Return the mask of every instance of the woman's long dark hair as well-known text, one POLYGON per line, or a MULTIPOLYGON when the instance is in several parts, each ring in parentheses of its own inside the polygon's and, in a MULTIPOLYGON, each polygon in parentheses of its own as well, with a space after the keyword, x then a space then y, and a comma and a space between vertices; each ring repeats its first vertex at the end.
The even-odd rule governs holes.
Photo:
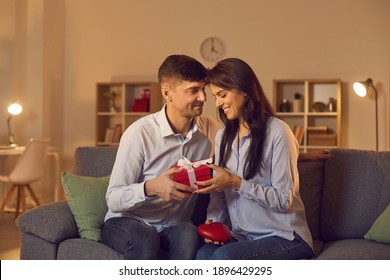
MULTIPOLYGON (((252 179, 256 173, 260 171, 263 155, 263 148, 267 127, 267 121, 270 117, 275 115, 264 93, 259 81, 254 72, 248 64, 241 60, 236 58, 229 58, 218 62, 216 66, 209 70, 208 75, 208 79, 209 83, 226 90, 236 90, 246 95, 246 99, 243 108, 242 116, 244 121, 248 124, 250 132, 251 143, 247 152, 244 168, 244 179, 252 179)), ((225 168, 227 162, 231 155, 233 142, 238 133, 239 124, 238 119, 228 120, 222 109, 219 107, 219 117, 225 125, 225 129, 221 140, 220 159, 219 165, 225 168)))

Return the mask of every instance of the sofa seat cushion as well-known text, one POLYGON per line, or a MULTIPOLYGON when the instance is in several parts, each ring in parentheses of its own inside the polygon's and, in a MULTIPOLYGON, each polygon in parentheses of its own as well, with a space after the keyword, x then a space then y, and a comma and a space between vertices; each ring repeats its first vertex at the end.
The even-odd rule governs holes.
POLYGON ((106 259, 115 260, 123 260, 123 255, 117 252, 105 245, 99 242, 94 241, 87 239, 78 238, 74 238, 63 241, 58 248, 57 258, 60 260, 102 260, 106 259))
POLYGON ((324 244, 321 254, 316 259, 330 260, 334 259, 341 260, 380 260, 378 259, 389 260, 390 258, 390 244, 381 243, 373 241, 362 239, 342 239, 344 240, 331 241, 324 244))

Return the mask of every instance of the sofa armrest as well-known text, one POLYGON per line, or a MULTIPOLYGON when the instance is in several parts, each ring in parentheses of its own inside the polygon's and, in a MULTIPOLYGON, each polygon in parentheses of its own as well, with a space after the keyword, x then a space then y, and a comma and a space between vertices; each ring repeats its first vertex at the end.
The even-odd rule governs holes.
POLYGON ((16 225, 22 232, 26 232, 38 236, 43 239, 57 244, 66 239, 79 237, 78 232, 77 225, 66 201, 59 201, 61 202, 56 202, 45 204, 25 212, 16 219, 16 225))

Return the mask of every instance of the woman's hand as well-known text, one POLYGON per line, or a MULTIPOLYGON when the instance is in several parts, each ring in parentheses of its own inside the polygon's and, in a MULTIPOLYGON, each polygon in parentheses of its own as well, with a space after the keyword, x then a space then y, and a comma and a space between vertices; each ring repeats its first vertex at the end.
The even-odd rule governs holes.
MULTIPOLYGON (((204 242, 207 244, 212 244, 218 246, 224 245, 224 242, 214 241, 210 239, 206 238, 204 238, 204 242)), ((213 222, 212 220, 206 220, 205 224, 209 224, 213 222)))
POLYGON ((205 194, 215 192, 220 192, 226 189, 232 188, 236 190, 240 188, 242 178, 233 174, 232 174, 225 169, 214 164, 207 165, 212 169, 216 171, 216 175, 209 180, 200 182, 198 181, 195 183, 199 186, 205 187, 202 189, 198 189, 193 193, 205 194))

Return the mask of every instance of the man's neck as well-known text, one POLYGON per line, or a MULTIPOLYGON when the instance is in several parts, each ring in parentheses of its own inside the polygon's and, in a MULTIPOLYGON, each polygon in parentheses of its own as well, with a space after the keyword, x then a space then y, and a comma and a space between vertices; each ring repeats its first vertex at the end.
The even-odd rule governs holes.
POLYGON ((190 130, 192 127, 194 119, 194 117, 186 117, 180 116, 176 113, 174 112, 170 112, 167 108, 166 113, 167 119, 172 129, 176 134, 180 134, 185 138, 187 134, 190 130))

